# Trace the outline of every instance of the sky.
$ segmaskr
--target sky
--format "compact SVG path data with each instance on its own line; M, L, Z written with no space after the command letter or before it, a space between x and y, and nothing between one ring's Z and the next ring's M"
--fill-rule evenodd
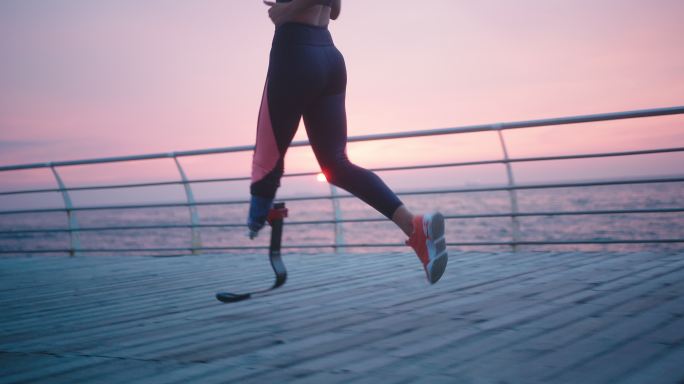
M355 135L461 126L465 125L684 105L684 2L680 0L423 0L344 0L340 18L329 25L336 45L344 56L348 72L347 105L349 135ZM0 9L0 165L247 145L253 143L273 29L261 0L1 0ZM512 156L525 156L677 146L684 146L683 117L669 117L524 130L506 133ZM488 133L416 140L401 140L349 145L351 159L368 167L431 162L469 160L501 156L496 137ZM177 178L169 161L116 166L118 172L86 167L63 169L70 185L112 181L110 175L135 174L145 178ZM183 161L191 177L249 174L249 153ZM627 159L621 163L604 162L598 176L615 174L615 168L640 174L673 173L682 157L658 156L651 159ZM287 172L317 169L309 148L291 149L286 162ZM525 182L566 169L576 177L587 169L581 165L560 164L556 170L520 166L520 179ZM50 179L46 172L5 172L3 184ZM488 181L482 169L463 170L462 179L475 183ZM393 183L410 185L416 178L388 175ZM296 139L306 138L301 126Z

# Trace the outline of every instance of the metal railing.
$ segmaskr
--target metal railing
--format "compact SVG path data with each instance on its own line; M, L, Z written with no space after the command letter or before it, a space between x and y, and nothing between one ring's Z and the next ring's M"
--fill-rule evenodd
M201 228L243 227L243 223L206 224L201 222L197 210L198 206L249 204L248 200L195 201L192 184L243 181L248 181L251 177L189 179L178 158L187 157L253 151L252 145L210 149L68 161L1 166L0 172L40 169L50 169L58 188L15 190L0 192L0 196L19 195L38 193L61 193L64 208L25 209L0 211L0 215L14 215L65 212L68 228L1 230L0 235L47 233L68 233L70 241L69 249L42 249L16 250L0 249L0 254L17 253L47 253L64 252L73 255L94 252L190 252L254 249L264 249L266 246L233 246L211 247L202 245ZM348 142L359 142L481 132L497 132L502 156L497 159L373 168L373 171L399 171L500 164L505 166L507 178L506 185L401 192L397 195L419 195L502 191L508 192L510 211L502 213L490 213L447 215L445 219L510 218L512 241L451 242L448 246L510 246L515 250L518 245L665 243L684 243L684 238L645 239L563 240L533 241L521 240L518 219L522 217L547 216L668 213L684 212L684 207L565 211L541 211L521 212L518 207L517 191L531 189L570 188L616 185L632 185L650 183L684 183L684 175L680 176L556 183L516 184L513 164L518 163L578 159L617 157L684 152L684 147L567 155L511 158L503 131L516 129L684 114L684 106L674 107L490 124L350 137ZM58 170L63 167L146 160L173 159L179 175L179 181L168 181L67 187ZM190 247L146 248L85 248L81 246L80 233L96 231L123 231L147 229L174 229L178 228L191 229ZM170 185L183 185L186 201L170 203L73 206L70 191L110 190ZM100 210L151 209L164 207L187 207L190 215L189 224L172 224L81 227L76 212ZM286 244L283 248L332 248L336 250L353 247L390 247L404 244L384 243L345 243L342 228L343 223L384 221L384 218L342 218L339 200L353 197L338 192L335 186L331 185L330 194L287 197L287 201L331 200L334 217L330 220L288 221L288 225L309 225L334 224L334 244ZM284 177L314 176L319 172L286 173ZM308 146L308 141L292 142L293 147Z

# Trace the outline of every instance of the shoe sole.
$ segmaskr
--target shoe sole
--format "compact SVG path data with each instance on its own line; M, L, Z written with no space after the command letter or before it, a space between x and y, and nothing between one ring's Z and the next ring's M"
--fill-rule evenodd
M438 212L431 215L428 230L428 235L430 239L438 239L438 241L434 241L434 254L439 256L429 262L427 268L429 272L429 280L431 284L436 283L442 276L446 268L448 260L448 254L446 250L446 241L444 237L445 222L442 214Z

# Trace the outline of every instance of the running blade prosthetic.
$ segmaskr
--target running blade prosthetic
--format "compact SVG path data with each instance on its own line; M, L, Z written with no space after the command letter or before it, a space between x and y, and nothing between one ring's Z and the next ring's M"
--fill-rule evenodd
M238 293L220 292L216 294L216 298L220 301L225 303L229 303L241 301L251 298L252 295L263 294L278 288L286 283L287 276L287 272L281 257L281 246L283 222L284 218L288 216L288 211L285 207L285 203L276 203L269 212L267 220L272 227L270 244L269 249L269 257L272 268L275 274L275 282L270 288L254 292Z

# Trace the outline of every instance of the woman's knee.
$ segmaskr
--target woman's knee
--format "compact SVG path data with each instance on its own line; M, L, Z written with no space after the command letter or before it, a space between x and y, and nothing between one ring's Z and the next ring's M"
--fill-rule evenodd
M360 168L353 164L346 157L343 159L337 159L334 161L321 163L321 169L327 180L334 185L343 187L354 179L354 175L357 174Z

